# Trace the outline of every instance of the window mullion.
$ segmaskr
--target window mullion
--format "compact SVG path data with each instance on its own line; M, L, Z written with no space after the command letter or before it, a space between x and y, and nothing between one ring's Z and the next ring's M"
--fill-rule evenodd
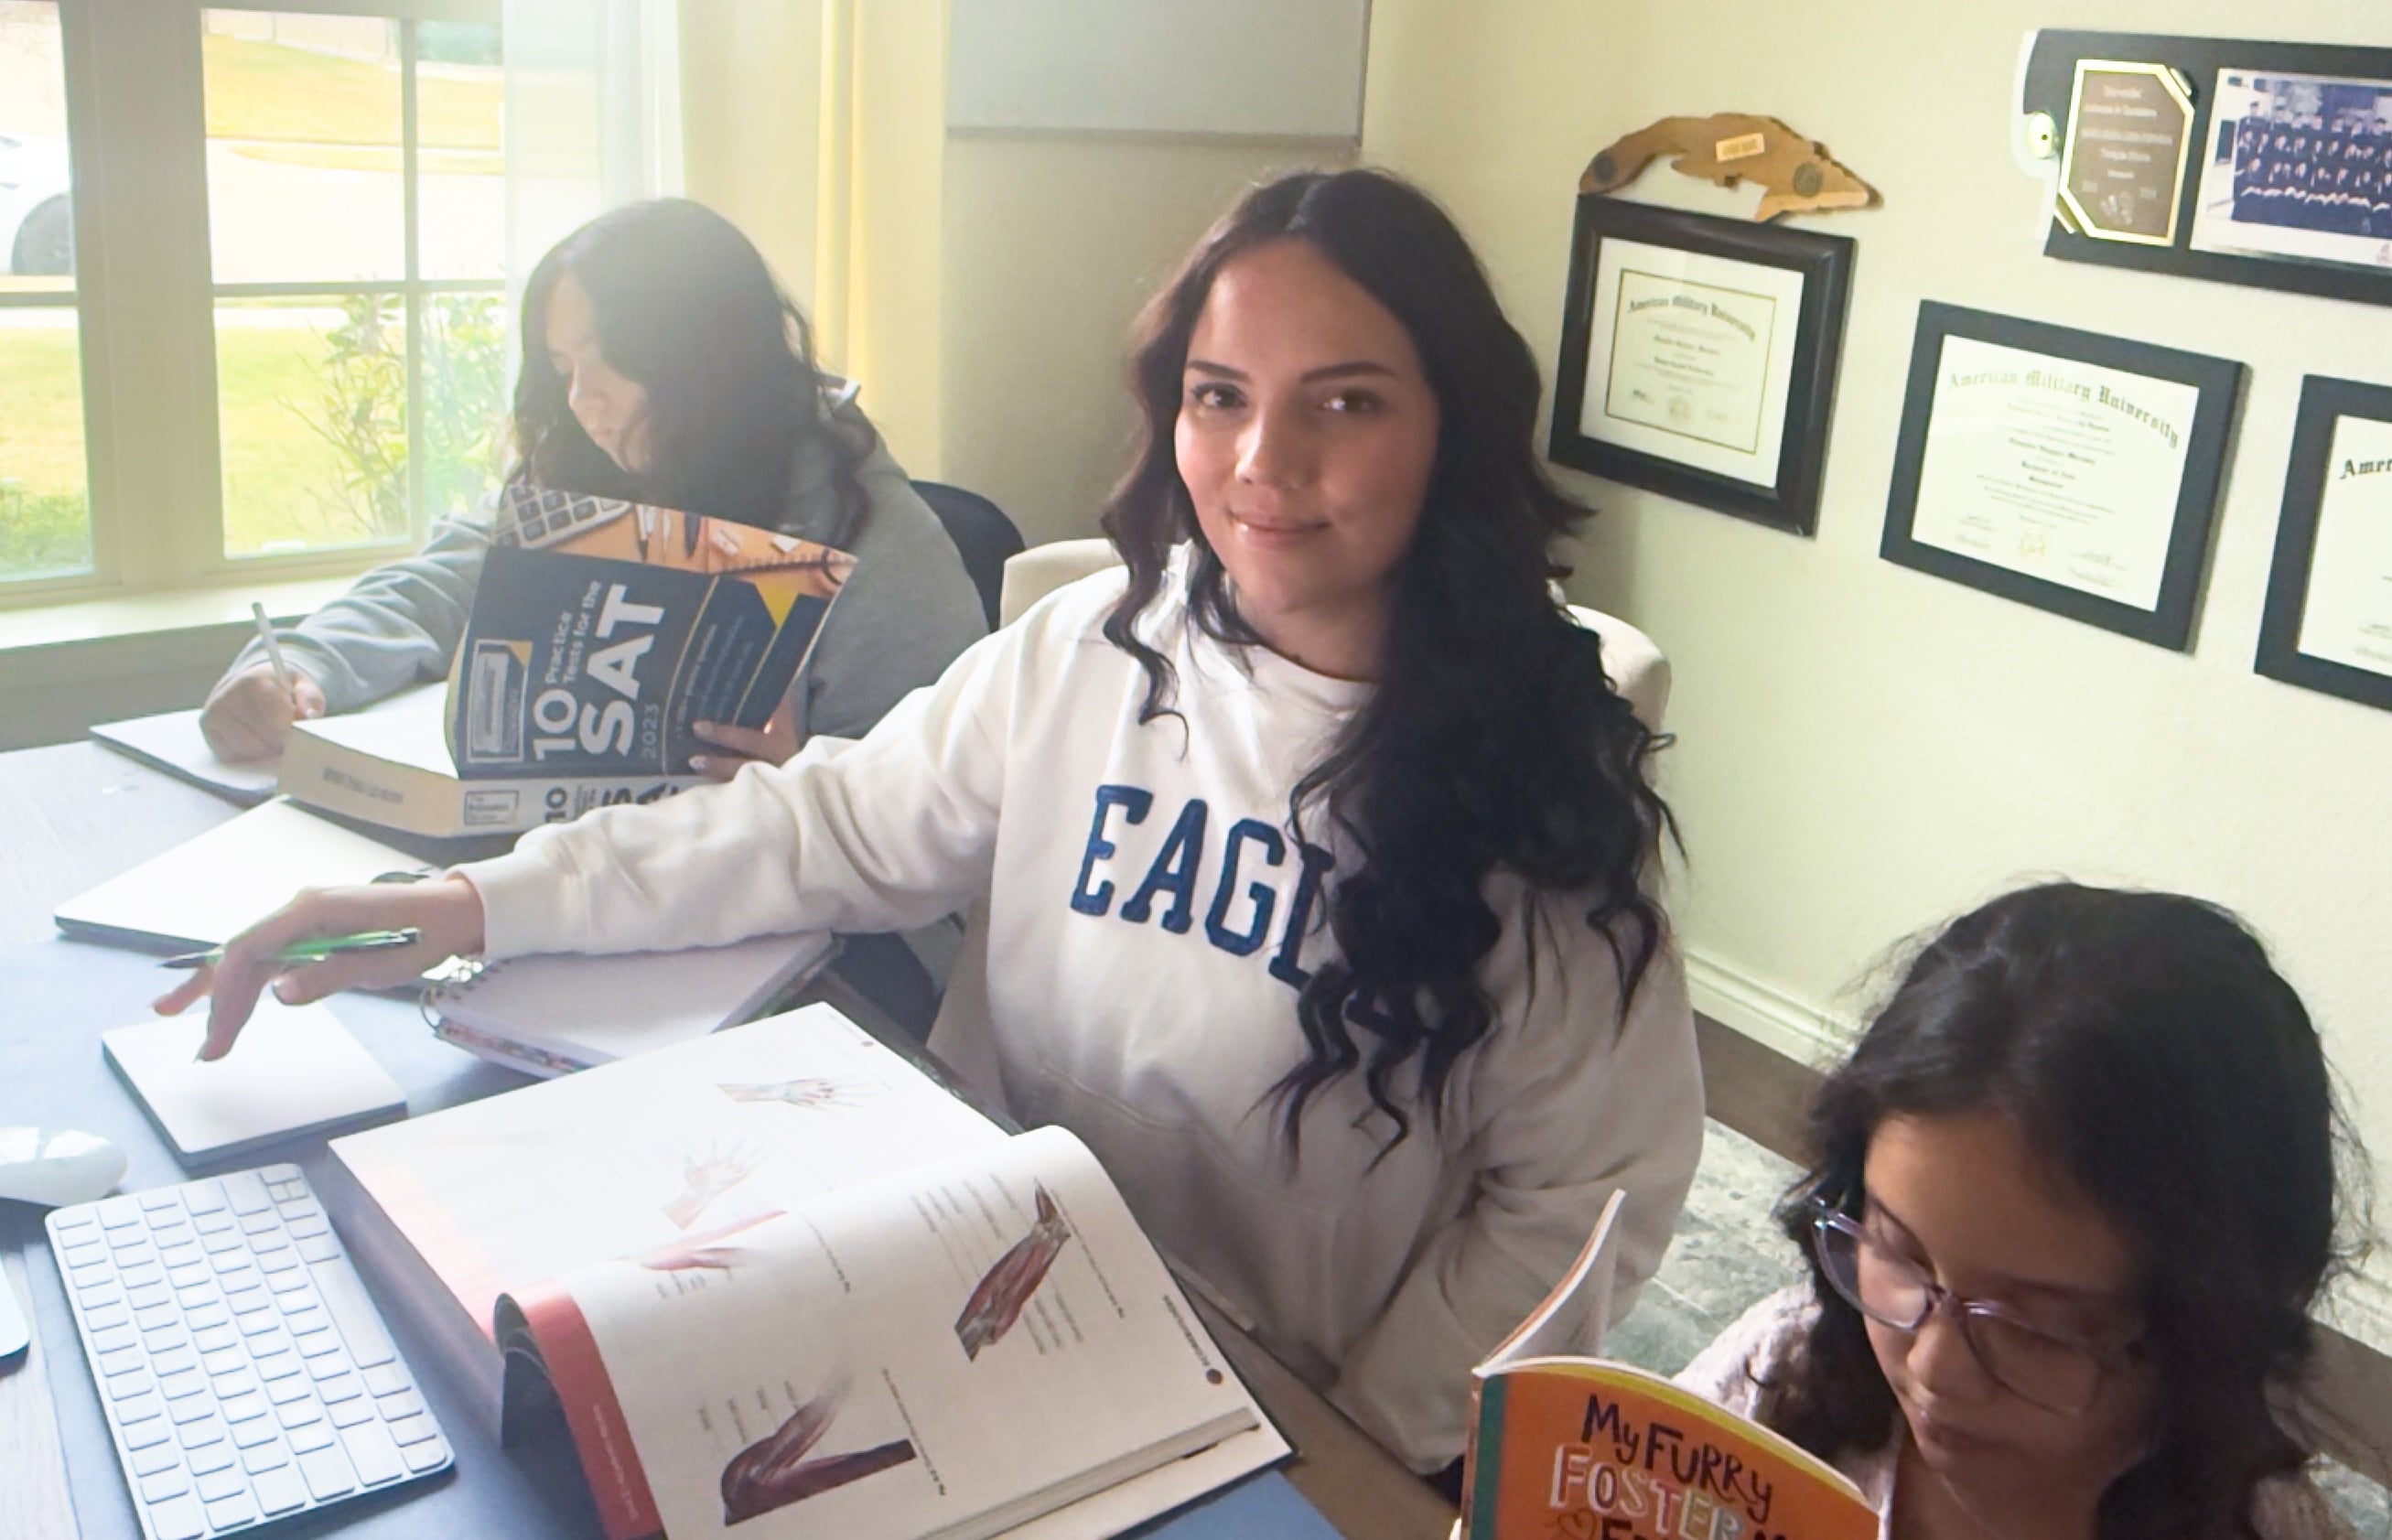
M425 339L420 262L419 149L417 22L410 19L400 22L402 227L404 275L403 312L406 340L404 422L408 448L406 481L408 518L411 542L420 542L425 532L422 357Z
M87 506L91 530L92 573L75 587L121 583L124 537L115 471L120 436L107 362L110 353L109 266L99 236L99 188L105 184L106 139L101 128L97 64L103 51L90 8L62 4L58 11L64 72L76 251L74 280L79 368L82 381Z

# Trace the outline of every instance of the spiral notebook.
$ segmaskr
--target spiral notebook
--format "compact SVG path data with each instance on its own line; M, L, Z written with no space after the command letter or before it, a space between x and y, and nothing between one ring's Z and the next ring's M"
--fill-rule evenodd
M654 952L531 955L482 965L460 979L433 987L424 999L437 1036L477 1055L540 1076L552 1077L690 1040L748 1020L781 994L811 978L837 951L836 937L821 933L760 937L724 947Z

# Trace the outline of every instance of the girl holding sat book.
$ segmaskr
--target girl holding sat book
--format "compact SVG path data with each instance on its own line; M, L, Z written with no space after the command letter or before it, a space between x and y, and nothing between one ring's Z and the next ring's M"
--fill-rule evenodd
M765 731L722 725L706 735L722 750L698 770L724 780L750 757L782 761L809 735L860 736L910 689L929 682L986 629L984 613L955 547L855 404L853 388L817 370L805 324L751 243L729 222L696 202L670 199L619 207L585 225L544 256L526 282L514 421L516 460L508 479L701 513L802 537L852 553L857 563L784 710ZM292 679L285 688L260 641L244 650L212 692L201 718L209 744L228 761L275 757L292 719L358 708L410 686L444 678L464 629L493 534L485 515L443 521L422 553L369 571L348 592L281 635Z
M984 952L960 963L931 1046L1025 1124L1060 1123L1093 1148L1158 1245L1276 1352L1420 1470L1461 1453L1472 1367L1564 1275L1613 1190L1626 1191L1622 1288L1652 1273L1687 1186L1702 1134L1700 1085L1681 964L1655 889L1669 815L1649 781L1655 739L1606 681L1599 642L1554 597L1555 547L1587 514L1551 485L1533 450L1539 374L1457 228L1424 195L1383 174L1298 174L1249 192L1147 309L1132 370L1145 439L1104 520L1127 565L1059 590L904 702L861 743L814 743L792 760L649 807L604 810L411 891L341 889L308 895L235 941L216 972L208 1054L228 1050L287 940L368 926L420 926L416 950L291 970L278 987L288 1000L406 975L438 956L704 945L772 930L895 928L985 900Z
M2300 1001L2251 935L2222 911L2184 897L2053 885L2009 894L1956 921L1920 953L1849 1060L1820 1087L1810 1116L1814 1161L1781 1210L1788 1231L1810 1260L1810 1281L1763 1301L1688 1365L1679 1382L1758 1419L1845 1470L1880 1509L1890 1540L2301 1540L2341 1533L2302 1470L2312 1451L2295 1395L2314 1346L2308 1313L2335 1260L2337 1120L2319 1041Z

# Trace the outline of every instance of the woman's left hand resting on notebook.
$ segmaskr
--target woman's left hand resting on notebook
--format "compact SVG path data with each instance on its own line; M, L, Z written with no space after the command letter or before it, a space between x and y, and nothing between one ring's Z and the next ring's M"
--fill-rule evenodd
M159 1013L175 1016L203 995L211 996L208 1033L198 1057L214 1061L228 1052L269 983L284 1004L306 1003L347 989L388 987L409 981L450 956L479 952L484 942L484 911L479 894L464 877L453 874L419 884L358 886L309 890L227 942L221 960L198 969L191 977L153 1003ZM406 948L339 953L318 962L292 964L280 959L284 949L308 940L407 927L420 931L421 939Z

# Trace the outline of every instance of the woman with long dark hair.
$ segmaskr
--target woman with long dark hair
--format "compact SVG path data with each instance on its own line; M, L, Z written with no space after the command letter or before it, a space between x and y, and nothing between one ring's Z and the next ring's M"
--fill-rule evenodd
M1104 519L1128 566L1063 589L971 653L863 740L649 808L604 811L410 895L343 889L305 899L237 940L217 970L210 1054L225 1052L289 938L373 924L419 925L425 940L399 957L694 944L774 929L898 927L986 899L984 946L961 964L932 1046L1025 1123L1061 1123L1094 1149L1155 1240L1297 1370L1424 1471L1461 1453L1471 1367L1561 1278L1612 1192L1627 1193L1619 1288L1632 1291L1658 1263L1700 1145L1702 1099L1680 963L1655 893L1669 815L1649 783L1654 738L1606 680L1600 642L1554 597L1555 545L1585 514L1551 487L1532 449L1538 372L1459 232L1429 199L1390 176L1357 171L1294 175L1252 191L1206 239L1143 319L1134 369L1147 440ZM394 973L348 960L285 978L286 999Z
M526 281L513 424L515 459L507 479L698 512L800 537L853 553L858 562L787 704L766 731L722 725L710 734L722 752L697 768L725 778L748 757L783 760L805 736L861 736L907 691L930 681L986 628L982 610L953 545L853 401L853 389L817 369L806 324L745 235L702 204L670 199L622 206L590 221L543 256ZM345 594L282 634L293 687L281 688L259 641L244 649L211 693L201 725L218 754L233 761L276 755L292 719L358 708L410 685L444 678L465 625L491 538L488 516L444 520L422 553L370 571Z
M2056 884L2009 894L1956 921L1922 951L1845 1064L1824 1081L1810 1114L1814 1161L1780 1211L1811 1264L1808 1283L1764 1301L1688 1366L1680 1382L1748 1413L1852 1474L1883 1510L1890 1540L2293 1540L2339 1532L2301 1472L2316 1445L2300 1428L2294 1394L2314 1346L2308 1313L2336 1258L2338 1129L2327 1069L2309 1016L2256 939L2226 912L2189 898Z

